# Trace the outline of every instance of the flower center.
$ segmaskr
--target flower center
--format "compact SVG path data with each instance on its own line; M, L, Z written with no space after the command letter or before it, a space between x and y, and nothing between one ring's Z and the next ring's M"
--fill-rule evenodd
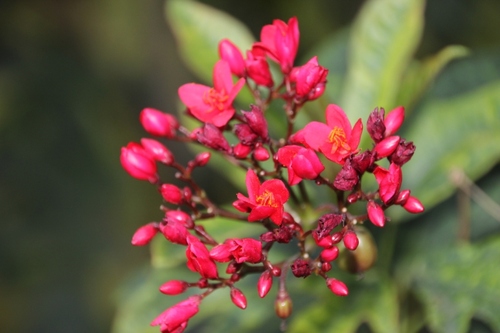
M351 149L347 142L345 132L342 128L335 126L330 133L328 137L328 141L332 144L331 153L334 153L341 149L348 151L352 150Z
M256 201L258 205L265 206L273 207L274 208L278 207L278 206L275 200L273 193L267 190L265 190L262 194L256 197Z
M206 91L204 95L203 96L203 102L211 107L210 108L207 112L212 112L215 110L222 111L226 109L226 103L229 97L228 96L225 92L224 90L220 91L220 92L216 90L213 88L209 89L211 90Z

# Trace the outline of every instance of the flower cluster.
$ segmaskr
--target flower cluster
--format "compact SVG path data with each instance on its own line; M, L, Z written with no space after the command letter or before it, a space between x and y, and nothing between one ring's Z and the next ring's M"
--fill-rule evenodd
M312 121L301 128L295 128L295 117L304 104L318 98L324 93L328 71L318 63L317 56L300 66L294 66L299 42L298 19L292 18L287 22L277 20L263 27L260 38L245 55L229 40L222 40L219 45L219 59L213 68L213 87L192 83L181 86L177 92L188 116L200 121L200 127L191 130L183 127L175 117L152 108L141 110L140 121L145 130L157 139L143 138L140 143L132 142L122 148L120 158L123 168L134 178L147 181L156 186L165 203L162 207L164 215L160 222L152 222L141 227L133 234L132 245L147 245L157 233L162 233L166 240L185 248L186 267L199 276L194 282L175 280L168 281L159 288L166 295L178 295L190 288L199 289L200 293L190 297L161 313L151 324L160 326L161 332L182 332L198 310L202 300L217 289L229 288L231 301L239 308L246 309L246 295L236 286L239 280L250 274L259 274L257 292L260 297L266 297L276 279L279 287L274 309L280 318L287 318L292 310L292 301L286 289L287 274L302 278L314 275L323 279L327 288L337 296L346 296L349 292L345 283L329 275L334 262L342 251L355 251L367 229L360 226L367 220L377 227L383 227L387 221L385 209L397 204L411 213L421 213L425 208L407 189L402 189L402 168L413 156L416 146L396 134L404 119L404 107L398 107L387 113L381 108L376 108L367 118L366 129L373 143L369 149L363 150L359 147L364 124L360 118L352 125L342 108L333 104L326 106L325 121ZM194 169L206 166L214 152L225 157L229 165L246 170L246 193L236 193L232 208L226 209L214 204L192 176ZM206 231L202 225L215 217L225 217L233 220L261 224L263 231L258 237L220 239ZM161 139L184 141L206 148L185 165L179 163ZM269 105L275 101L283 101L286 136L275 138L270 133L265 113L274 112ZM316 186L325 186L332 191L332 202L310 202L304 181L311 181ZM269 255L275 242L287 244L296 248L296 254L284 261L272 262ZM246 111L236 112L234 100L245 86L253 95L256 102ZM162 182L157 169L159 165L173 169L179 185ZM366 175L374 178L379 187L368 192L361 187L361 178ZM366 214L355 215L348 211L354 203L366 205ZM347 267L350 271L359 272L370 268L371 262L361 267ZM271 65L279 68L279 74L271 74ZM317 214L312 220L311 211Z

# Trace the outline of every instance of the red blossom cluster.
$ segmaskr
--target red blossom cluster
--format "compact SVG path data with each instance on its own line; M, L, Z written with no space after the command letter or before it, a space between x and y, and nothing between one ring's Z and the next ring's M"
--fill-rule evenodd
M286 290L286 278L289 271L296 277L319 276L333 293L340 296L348 296L348 288L343 282L327 275L342 248L354 252L359 245L358 226L369 220L374 226L383 227L387 220L385 209L398 204L412 214L424 211L422 204L406 190L401 190L403 165L411 159L416 147L396 134L404 119L404 108L397 107L386 115L383 109L376 108L368 117L366 127L373 144L372 148L363 151L359 146L363 128L361 118L353 126L340 106L331 104L326 107L325 122L313 121L298 129L294 125L295 117L304 104L321 96L325 89L328 70L320 65L316 56L301 66L294 66L299 42L298 19L292 18L286 23L278 19L263 28L259 39L245 55L229 40L222 40L219 45L220 60L215 64L213 72L213 88L192 82L181 86L178 93L188 115L200 121L200 127L190 130L180 125L175 117L151 108L142 109L140 121L146 131L159 139L144 138L138 143L132 142L122 148L120 159L123 167L132 177L150 182L155 185L165 202L163 220L141 226L132 237L132 245L147 245L158 232L169 241L185 248L187 268L200 276L192 283L173 279L160 286L160 292L169 295L181 294L190 288L198 288L202 293L190 297L163 312L150 324L160 326L161 332L182 332L196 313L203 298L218 289L229 288L231 301L240 308L246 309L246 297L236 285L240 279L250 274L259 274L257 292L260 297L266 297L276 279L279 285L274 309L280 318L288 318L292 309L292 301ZM210 161L211 153L207 151L199 154L185 165L181 165L159 138L194 143L221 154L229 164L246 170L246 194L237 193L232 209L226 209L214 204L192 176L194 169L203 167ZM215 217L221 217L261 224L263 231L258 237L220 239L206 231L202 225ZM274 139L270 134L265 113L278 111L270 109L271 101L282 100L286 119L286 136ZM303 180L312 181L315 185L328 187L336 195L336 202L309 202ZM284 261L271 262L269 255L274 243L285 243L296 248L296 254ZM252 93L256 100L249 111L236 112L233 102L245 85ZM157 170L158 164L174 169L177 180L183 187L161 181ZM379 187L368 193L361 188L361 179L366 174L373 175ZM351 204L364 202L366 206L366 214L354 215L348 211ZM300 214L306 204L318 214L313 220ZM280 70L279 76L271 74L271 64L277 64ZM306 239L311 239L316 246L306 246ZM225 274L220 273L225 265Z

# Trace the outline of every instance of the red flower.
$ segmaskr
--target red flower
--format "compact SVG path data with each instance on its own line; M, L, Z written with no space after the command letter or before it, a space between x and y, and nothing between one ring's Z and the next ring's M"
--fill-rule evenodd
M330 160L342 165L347 157L352 154L357 152L357 150L362 132L363 126L360 118L351 129L350 122L342 109L338 105L330 104L326 110L326 124L314 121L309 123L301 130L291 137L291 142L300 143L316 151L320 151Z
M379 193L380 197L385 204L389 204L396 199L399 193L402 181L402 171L400 166L394 163L391 163L388 170L381 167L377 166L373 172L374 175L379 185Z
M189 234L186 239L188 245L186 251L186 255L188 260L187 264L188 268L194 272L198 272L203 277L209 279L217 279L218 275L217 268L215 263L210 257L209 251L201 241L197 238Z
M289 18L288 24L281 20L275 19L272 25L265 25L261 31L261 41L254 44L253 50L260 50L264 52L273 60L280 64L283 73L289 73L293 66L299 43L299 34L298 21L296 17Z
M229 261L233 259L238 263L248 262L251 263L257 263L261 261L262 255L262 243L254 239L250 238L244 238L242 239L228 239L222 244L215 246L210 252L210 257L219 262L225 262Z
M229 65L232 73L239 77L245 76L245 62L242 54L238 47L234 45L231 41L227 39L223 39L219 44L218 49L220 58L226 61Z
M233 203L233 206L240 211L245 212L251 212L247 220L251 222L261 220L269 217L275 224L280 225L282 221L284 210L283 205L288 199L289 193L284 184L281 180L275 179L264 181L261 185L257 176L254 171L248 170L246 177L246 184L249 196L248 198L240 193L237 194L238 200Z
M288 183L291 185L296 185L303 179L315 179L325 168L315 153L310 149L295 145L288 145L279 149L277 153L277 160L288 169Z
M317 55L308 61L305 65L293 68L290 74L290 80L295 83L296 95L301 98L305 98L309 100L313 100L316 99L322 95L325 89L328 72L329 70L319 65L317 59Z
M198 313L199 309L199 305L202 299L201 295L196 295L190 297L184 301L180 302L169 308L162 313L151 322L151 326L158 326L159 324L162 333L178 332L182 332L187 325L188 320Z
M245 82L244 78L239 79L235 85L233 85L231 70L228 63L224 60L219 60L215 65L213 75L214 87L212 88L201 84L191 83L185 84L180 87L178 91L179 96L182 101L187 107L189 111L194 117L203 122L212 124L218 127L224 126L231 119L235 112L232 104L236 96L243 86Z

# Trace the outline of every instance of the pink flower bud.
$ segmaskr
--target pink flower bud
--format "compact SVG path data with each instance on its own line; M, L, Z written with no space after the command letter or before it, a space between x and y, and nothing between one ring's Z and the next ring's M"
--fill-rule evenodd
M202 128L202 130L197 133L197 139L199 142L207 147L217 150L226 152L230 151L230 147L228 142L219 128L212 124L206 123Z
M317 233L313 233L313 238L318 246L322 247L323 248L328 248L332 247L333 243L332 238L327 235L324 237L318 238Z
M357 237L355 232L351 230L349 230L344 234L343 241L343 242L346 248L352 251L356 250L357 246L358 248L359 242L358 237Z
M189 285L187 282L179 280L171 280L161 285L159 289L161 293L168 295L177 295L182 293L188 289Z
M232 73L239 77L245 76L245 63L241 52L231 41L227 39L223 39L219 44L218 50L220 58L226 61L229 65L231 72Z
M367 206L367 211L369 220L376 226L379 227L383 227L385 224L386 219L384 213L383 209L375 202L371 200L369 200Z
M171 165L174 161L174 157L171 151L169 150L162 144L156 140L147 138L141 138L141 144L147 153L148 153L156 160L167 165Z
M401 191L400 192L396 200L395 204L402 205L404 205L410 196L410 190L406 189Z
M375 145L374 150L376 154L376 159L381 159L386 157L390 155L396 150L398 146L400 141L400 137L398 136L389 136L391 137L387 137L379 142Z
M231 299L234 304L238 307L242 309L245 309L247 306L247 301L245 296L239 289L232 287L230 293Z
M136 143L130 142L126 147L122 147L121 150L120 161L124 169L133 177L140 180L147 180L154 184L157 180L158 182L157 168L156 164L151 155L146 152L143 147Z
M261 146L255 149L253 154L254 158L258 161L265 161L269 159L270 155L267 149Z
M327 286L332 292L338 296L347 296L348 294L348 289L346 285L341 281L333 278L327 278L326 281Z
M166 239L175 244L187 245L187 238L189 233L185 226L180 222L176 220L167 220L160 224L160 230L163 234Z
M332 266L330 262L322 262L321 265L321 271L325 273L331 270Z
M247 112L245 111L241 111L248 125L252 130L255 133L265 141L268 137L268 125L265 117L260 107L255 105L251 105L251 110Z
M343 236L343 233L341 232L336 232L334 233L333 233L331 237L332 241L333 244L337 244L338 243L342 240Z
M169 210L165 215L165 220L168 221L172 221L172 220L180 223L185 227L188 229L192 229L194 227L194 223L190 215L182 211L178 210Z
M234 126L234 132L237 137L241 142L243 144L248 145L252 145L257 142L258 138L258 136L251 128L248 124L238 124Z
M272 286L273 282L272 272L268 270L265 270L261 275L258 281L257 287L258 291L258 294L260 298L264 298L268 293L270 290Z
M209 161L211 156L210 152L203 152L197 155L196 154L195 161L194 159L196 165L200 167L205 166Z
M192 192L190 188L186 186L182 190L182 194L186 202L190 202L192 199Z
M158 316L151 322L151 326L160 326L162 332L182 332L187 324L188 320L198 313L199 309L199 305L203 297L199 295L194 295L183 301L178 303L171 307L166 310Z
M137 246L143 246L148 244L153 238L159 230L155 223L150 223L148 224L140 227L134 234L131 241L132 245Z
M329 262L334 260L338 257L339 251L338 247L334 246L332 247L327 249L323 249L320 254L321 259L326 262Z
M255 56L251 51L247 51L247 58L245 62L247 73L250 78L258 85L265 86L271 88L274 84L271 73L269 68L269 64L267 62L265 57L261 56Z
M416 198L412 196L411 195L403 206L404 209L411 213L415 214L423 212L425 210L424 207L420 201Z
M166 201L173 204L179 204L183 201L183 197L182 192L178 187L172 184L162 184L159 189L161 194L165 201Z
M247 157L253 149L252 146L241 144L243 143L238 143L238 144L234 146L232 151L234 156L239 159L243 159Z
M290 80L295 83L296 95L300 98L305 98L308 100L313 100L319 97L324 92L328 71L329 70L319 65L317 60L317 56L315 56L302 66L293 68L290 74Z
M179 125L175 117L171 115L152 108L146 108L141 111L140 116L140 121L145 130L152 135L165 137L169 138L173 138L175 135L175 131L179 126Z
M404 114L404 107L400 106L399 106L388 113L384 120L385 130L385 134L384 132L385 137L391 136L392 135L398 131L404 120L405 115Z

